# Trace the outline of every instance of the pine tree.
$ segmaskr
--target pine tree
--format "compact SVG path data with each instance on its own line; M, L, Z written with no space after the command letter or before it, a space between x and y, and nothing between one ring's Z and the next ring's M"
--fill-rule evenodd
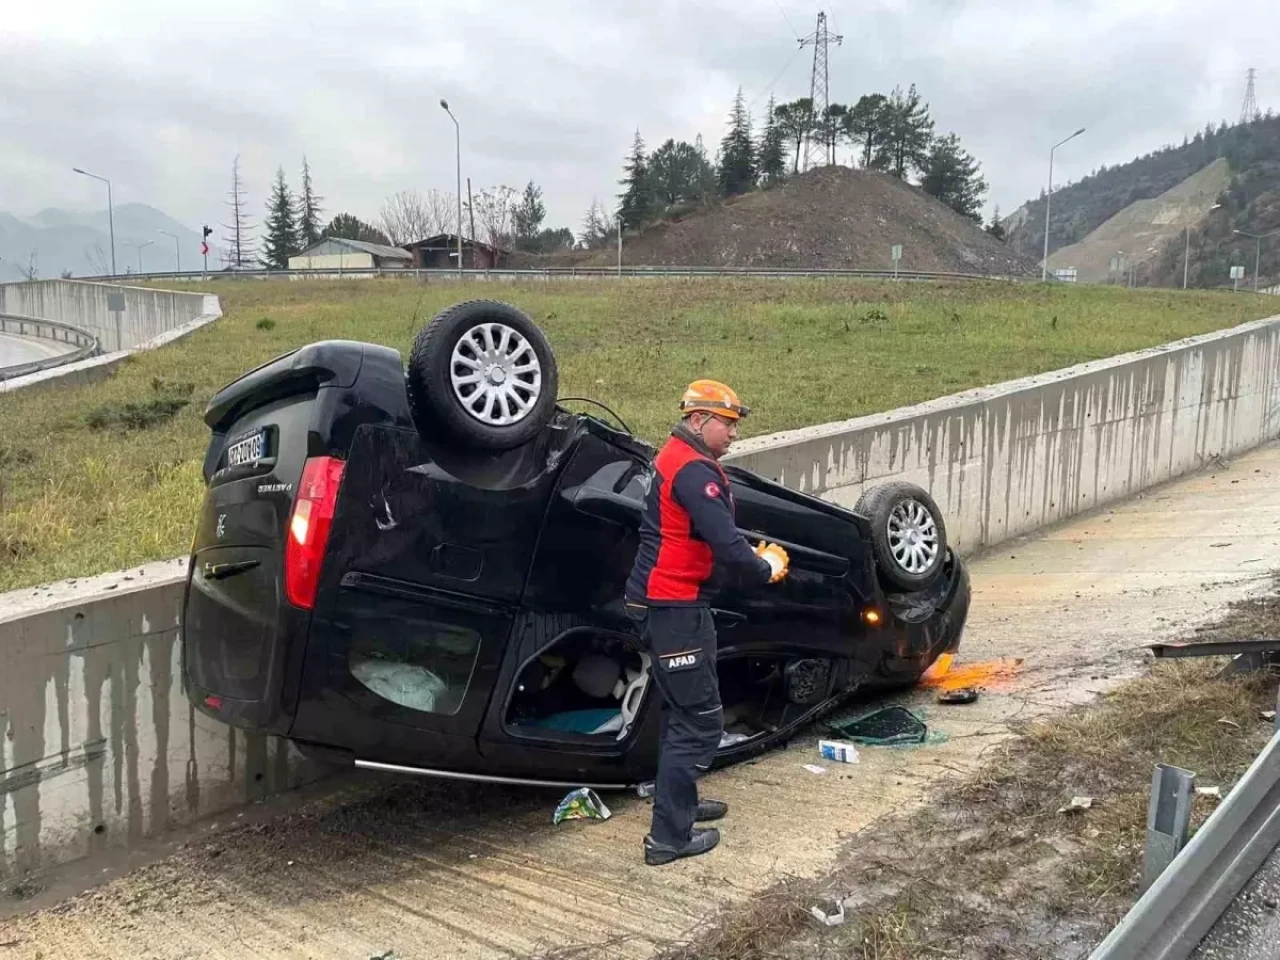
M849 112L846 119L846 134L852 144L862 148L862 168L870 168L883 140L887 139L887 97L878 93L862 95Z
M851 109L846 105L838 103L832 103L827 106L822 116L818 120L818 133L826 149L828 164L836 165L836 146L847 128Z
M390 239L378 228L362 221L350 213L339 213L331 221L321 232L321 238L333 237L375 243L387 246L392 245Z
M802 98L792 102L779 105L775 108L774 117L788 143L793 144L792 154L794 159L793 166L793 173L798 173L803 141L812 128L813 104L811 98Z
M669 138L649 156L648 163L649 180L655 206L654 214L661 214L670 206L696 203L703 198L703 185L709 173L713 182L715 178L714 171L709 171L705 153L700 145L692 145L684 141L677 142Z
M786 140L787 135L779 123L776 114L775 99L771 95L766 110L766 119L758 147L758 162L760 182L764 185L772 185L786 178L787 145Z
M302 169L302 190L298 202L298 243L301 248L309 247L320 239L320 216L322 209L319 204L323 198L315 194L312 185L308 162L304 154Z
M604 207L598 199L593 199L592 203L584 217L580 237L580 244L589 249L596 249L605 245L616 234L615 230L608 217Z
M697 191L698 198L705 204L718 195L719 188L717 167L718 163L713 164L708 157L702 136L699 132L695 139L694 148L699 158L699 169Z
M635 134L632 150L624 167L625 175L619 183L627 188L620 196L619 214L625 229L637 229L645 225L652 218L655 206L644 142L637 128Z
M876 156L875 164L889 170L901 179L906 179L909 172L913 170L922 172L928 159L933 136L934 122L913 83L906 95L896 86L885 104L884 132Z
M961 147L958 137L953 133L935 140L924 163L921 188L961 214L976 221L981 222L980 206L982 196L987 192L987 185L979 173L979 163Z
M298 252L298 240L293 199L288 190L283 169L279 167L268 208L268 215L265 221L266 237L264 241L264 263L270 268L287 269L289 257Z
M513 212L513 229L516 248L522 250L536 250L539 232L546 213L545 205L542 200L542 190L533 181L529 181L520 200L515 206Z
M993 210L991 221L986 228L986 232L997 239L1003 241L1007 238L1007 233L1000 219L999 205L996 205Z
M756 183L756 164L755 147L751 133L751 119L745 105L742 92L739 87L728 121L729 129L721 143L721 154L719 168L719 185L722 196L732 196L741 194L753 189Z
M232 179L232 186L227 204L232 210L232 224L223 224L223 228L231 232L223 237L227 252L224 258L226 265L236 270L255 267L254 244L251 232L252 226L246 215L243 184L239 172L239 159L238 154L233 162Z

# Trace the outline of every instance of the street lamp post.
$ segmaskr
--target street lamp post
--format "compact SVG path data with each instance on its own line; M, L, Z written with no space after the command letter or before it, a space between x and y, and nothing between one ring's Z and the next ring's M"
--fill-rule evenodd
M158 233L171 237L175 241L176 268L176 272L181 273L180 250L180 246L179 239L176 235L164 230L158 230Z
M138 254L138 273L142 274L143 270L142 251L145 247L154 243L155 242L150 240L140 244L133 241L126 241L128 245L136 247Z
M73 172L99 180L107 184L109 216L109 223L112 265L112 274L117 276L113 220L113 208L111 190L111 184L108 179L88 172L80 168L73 168Z
M1259 235L1252 234L1237 229L1232 232L1255 240L1255 269L1253 279L1253 289L1256 294L1258 291L1258 277L1260 266L1260 243L1262 239L1272 236L1280 232L1280 230L1275 230Z
M1047 280L1047 260L1049 252L1049 227L1052 189L1053 165L1053 155L1057 148L1085 132L1085 128L1081 128L1074 133L1050 148L1049 175L1046 200L1044 251L1042 265L1042 281Z
M1184 271L1183 290L1187 289L1188 285L1189 257L1189 239L1190 223L1186 228L1186 244L1184 254ZM1206 212L1211 212L1221 207L1221 203L1216 203Z
M461 172L460 163L460 127L456 118L452 113L446 99L441 98L440 105L455 123L455 130L457 186L457 262L459 278L463 275L462 238Z

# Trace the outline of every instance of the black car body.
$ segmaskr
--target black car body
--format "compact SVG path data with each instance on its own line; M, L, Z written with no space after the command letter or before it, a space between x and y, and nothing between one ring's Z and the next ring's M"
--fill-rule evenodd
M572 785L624 786L651 779L656 763L659 709L645 654L623 609L622 590L633 558L654 449L601 419L554 406L530 438L506 449L476 449L422 422L398 351L367 343L326 340L281 356L218 392L205 413L212 435L204 465L207 490L192 551L183 620L184 682L196 707L230 724L285 737L327 759L448 776ZM775 586L746 586L725 580L714 606L720 641L718 664L728 732L718 762L731 763L781 742L859 688L909 686L940 654L956 650L967 614L970 587L963 562L947 548L928 584L909 592L887 584L873 551L871 519L727 465L743 533L783 544L791 556L790 576Z

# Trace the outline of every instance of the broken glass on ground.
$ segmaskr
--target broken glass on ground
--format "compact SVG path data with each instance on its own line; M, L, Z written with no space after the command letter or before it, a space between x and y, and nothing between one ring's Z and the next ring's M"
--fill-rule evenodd
M844 740L867 745L880 746L924 743L928 735L928 727L920 717L901 705L891 705L859 716L841 715L828 720L825 725Z

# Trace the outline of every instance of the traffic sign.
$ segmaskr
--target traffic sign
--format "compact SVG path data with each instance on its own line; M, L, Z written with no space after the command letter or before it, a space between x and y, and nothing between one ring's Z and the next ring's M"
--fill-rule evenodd
M891 246L891 260L898 261L902 259L902 252L903 248L901 244Z

